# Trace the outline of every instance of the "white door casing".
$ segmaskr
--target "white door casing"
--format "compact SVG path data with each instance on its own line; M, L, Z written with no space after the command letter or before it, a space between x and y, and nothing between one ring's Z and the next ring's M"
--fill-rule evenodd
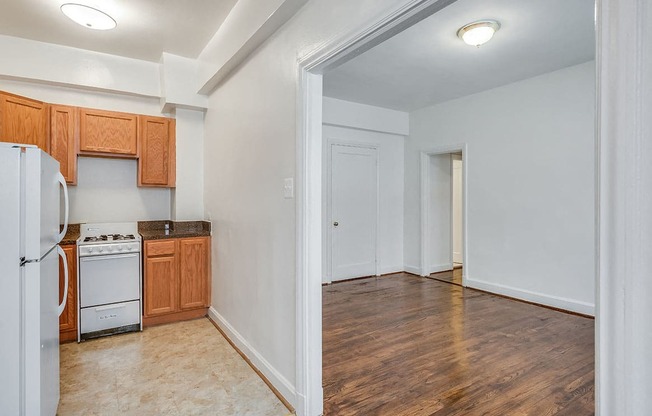
M377 148L338 144L332 143L330 147L329 174L330 225L329 230L331 237L331 280L337 280L374 275L377 271L378 197L378 153Z
M652 152L648 142L652 119L648 116L652 107L652 73L648 70L652 61L652 29L648 22L652 16L650 0L597 0L598 136L599 167L596 171L599 233L597 248L599 269L596 318L596 414L604 416L617 414L642 415L652 407L651 396L646 391L652 380L649 353L652 343L647 317L652 314L651 282L652 258L648 255L652 247L652 203L649 197L652 186ZM391 10L348 32L335 36L330 41L299 59L298 98L297 170L300 196L297 200L297 372L298 416L316 416L322 412L321 361L321 232L321 71L358 54L412 24L418 16L427 16L453 2L449 0L415 0ZM465 183L468 171L468 156L464 154ZM470 268L465 258L465 276ZM465 185L465 214L468 205ZM465 230L465 246L468 247L468 235Z

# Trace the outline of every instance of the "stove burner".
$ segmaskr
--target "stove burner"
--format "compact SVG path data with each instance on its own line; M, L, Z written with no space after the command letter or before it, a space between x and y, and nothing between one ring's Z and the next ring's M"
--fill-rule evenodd
M135 240L135 236L132 234L127 235L117 234L112 234L108 235L102 235L98 236L86 237L82 242L93 242L112 241Z
M135 236L132 234L126 235L118 234L114 234L110 236L112 240L131 240L135 239Z
M108 237L106 235L103 235L99 236L86 237L83 242L92 242L107 241Z

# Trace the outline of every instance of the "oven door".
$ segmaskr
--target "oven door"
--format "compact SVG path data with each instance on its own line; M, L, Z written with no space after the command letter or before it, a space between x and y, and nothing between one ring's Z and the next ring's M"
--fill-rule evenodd
M140 272L141 266L140 253L129 253L127 254L115 254L102 256L80 257L79 264L79 282L80 304L81 308L140 299Z

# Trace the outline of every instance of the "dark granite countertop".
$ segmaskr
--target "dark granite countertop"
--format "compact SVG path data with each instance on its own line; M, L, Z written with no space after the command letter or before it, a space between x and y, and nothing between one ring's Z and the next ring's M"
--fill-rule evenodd
M69 224L68 227L67 232L63 239L59 244L62 245L72 245L76 244L76 242L80 235L80 224ZM62 224L60 229L62 230L63 226Z
M138 230L144 241L145 240L170 239L173 238L187 238L207 236L211 236L211 223L206 221L183 221L179 222L173 221L144 221L138 223ZM169 230L166 234L165 225L169 224Z

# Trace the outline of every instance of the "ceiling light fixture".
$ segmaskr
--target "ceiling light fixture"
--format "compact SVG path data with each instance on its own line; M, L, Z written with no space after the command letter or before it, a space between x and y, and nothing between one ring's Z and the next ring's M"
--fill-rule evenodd
M61 10L68 18L81 25L88 28L98 30L107 30L115 28L117 24L113 18L107 14L97 9L84 5L72 3L66 3L61 6Z
M487 42L493 37L494 33L500 29L500 22L493 20L484 20L467 24L458 30L457 36L467 44L473 46L480 46Z

